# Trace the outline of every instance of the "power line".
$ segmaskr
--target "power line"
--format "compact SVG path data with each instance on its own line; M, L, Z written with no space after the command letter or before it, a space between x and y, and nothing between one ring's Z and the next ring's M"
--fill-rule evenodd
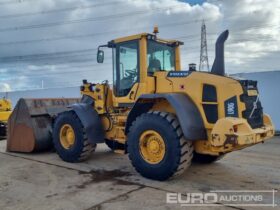
M10 69L15 68L19 68L33 66L47 66L51 67L53 66L57 66L62 65L60 66L67 65L71 65L81 63L86 64L84 63L89 63L94 61L95 63L95 59L81 59L74 61L72 58L71 60L67 60L65 61L52 63L47 61L45 61L38 63L26 63L26 62L14 64L15 63L0 63L0 68L5 69L9 68Z
M53 63L47 62L41 63L20 63L16 65L5 64L3 65L2 63L2 67L0 67L2 69L13 69L18 68L22 69L29 68L31 66L50 66L50 68L54 66L65 65L69 65L83 63L83 64L88 63L95 61L95 59L80 59L75 61L72 59L69 60L60 62L55 61L57 62Z
M80 76L81 79L78 81L82 81L83 77L81 74L82 73L87 73L89 75L90 73L94 73L102 71L104 72L104 69L84 69L86 70L82 70L64 71L56 72L43 75L20 75L26 79L34 79L38 78L42 79L51 78L58 78L58 75L69 74L74 75L72 74L77 74L79 75L75 75L75 79L76 78ZM16 81L20 79L17 77L11 77L13 78L4 79L0 80L0 84L2 82L12 81ZM113 74L113 72L110 73L112 73L111 77Z
M55 56L56 57L62 55L70 55L76 53L83 53L95 51L98 49L96 48L89 48L87 49L77 50L69 51L65 51L50 53L32 54L27 55L9 56L4 57L0 57L0 62L14 61L18 60L33 59L39 59L43 57Z
M29 25L14 27L4 28L0 28L0 32L15 31L21 30L36 29L41 28L58 26L62 25L75 24L80 23L97 21L101 21L118 18L129 16L142 15L142 14L146 15L147 14L147 10L140 10L138 11L131 12L125 13L115 14L111 15L101 16L89 18L82 19L78 19L65 21L61 21L46 23L39 24ZM175 6L171 6L159 8L154 8L149 10L148 12L153 11L159 12L160 11L168 9L175 8L179 7L181 5L177 5Z
M38 78L51 77L57 75L66 74L72 74L77 73L79 74L85 72L90 72L88 73L99 71L105 71L102 69L92 69L80 70L82 69L76 70L61 71L59 71L63 69L67 69L70 67L66 68L67 67L63 68L59 68L55 70L58 72L54 72L46 74L33 74L35 73L30 74L26 74L20 75L27 78ZM4 79L2 77L0 81L15 80L19 79L17 78L19 77L12 77L14 78ZM98 65L90 65L85 66L81 65L82 66L77 66L75 67L80 68L93 67ZM105 64L103 64L103 68L105 65L109 65L109 63ZM99 65L101 64L97 64ZM41 70L43 70L42 68Z
M112 35L112 33L117 33L121 32L122 33L129 29L123 29L121 30L116 30L101 32L86 34L74 35L70 35L57 37L45 38L41 39L27 40L11 42L0 42L0 45L4 45L21 44L27 44L35 42L40 42L51 41L67 39L83 38L88 37L92 37L96 36L109 34ZM202 20L199 19L194 20L190 21L176 22L159 25L160 28L170 27L184 25L195 23L196 23ZM138 27L133 29L144 29L148 28L148 26L146 27ZM190 35L193 36L195 35ZM131 30L130 28L129 30Z
M26 3L30 1L38 1L36 0L16 0L12 1L8 1L0 2L0 5L4 5L15 4Z
M91 48L93 49L74 50L70 51L66 51L51 53L33 54L26 55L14 56L0 57L0 64L2 63L22 61L30 61L39 60L52 59L71 58L81 56L95 56L96 54L97 48Z
M75 50L67 51L63 51L51 53L47 53L23 55L12 56L0 57L0 63L7 62L26 61L40 60L49 59L55 59L68 58L80 56L88 56L90 55L95 56L96 54L97 48L86 48L88 49ZM199 47L199 45L186 45L186 46L181 49L187 48L186 49L186 51L190 51L190 50L194 49L198 51ZM262 50L262 52L275 52L275 50ZM186 37L190 37L188 36L181 36L181 38ZM207 51L213 51L214 45L213 48ZM185 41L185 38L180 40ZM194 41L193 39L192 42Z
M2 62L6 62L13 61L13 62L20 61L32 61L37 60L35 61L49 59L47 60L53 61L57 59L68 58L74 58L79 56L83 56L83 57L91 55L97 55L92 53L98 49L94 48L90 48L92 49L87 49L70 51L66 51L51 53L36 54L26 55L16 56L4 57L0 58L1 63ZM195 52L193 51L194 49L196 53L197 52L199 47L195 48L190 48L190 45L185 46L188 47L185 51L190 52ZM90 61L94 59L82 59L84 60L79 59L79 62ZM268 50L262 50L262 52L272 52L274 51ZM185 37L189 39L192 35L188 36L181 36L181 38ZM67 62L68 63L74 62L72 60ZM55 65L59 64L60 63L56 62ZM248 59L255 59L253 58L245 58ZM213 52L213 49L209 50ZM49 63L45 64L49 66ZM232 55L231 58L233 58Z
M20 60L31 59L39 59L43 57L55 56L56 57L62 55L67 55L79 53L85 53L95 51L98 49L96 48L87 48L89 49L75 50L69 51L65 51L50 53L45 53L24 55L10 56L0 57L0 62L4 62ZM187 38L190 36L183 36Z
M63 64L74 63L80 63L95 60L96 52L94 52L98 49L93 48L95 49L90 49L80 50L61 52L51 53L41 54L37 54L21 56L17 56L13 57L13 56L9 57L5 57L3 58L8 58L7 60L3 59L0 59L0 61L3 65L4 62L24 62L31 61L35 62L36 61L49 60L48 64L47 62L42 65L51 65L51 64L52 62L57 60L58 59L71 59L68 61L58 62L54 62L52 65L55 65L63 63ZM187 48L183 48L182 47L181 52L186 52L190 53L191 52L195 52L199 53L199 46L195 47L191 47L188 44ZM276 51L266 50L262 50L262 52L267 53L274 52ZM82 58L77 59L80 61L73 61L73 59L77 58L82 56L84 58ZM106 55L106 59L110 59L110 55ZM214 51L213 47L212 49L207 50L212 52ZM90 56L93 58L84 59L88 56ZM278 55L273 55L273 56L278 57ZM10 65L8 68L12 68ZM93 52L88 52L91 51Z
M92 69L82 70L78 69L80 70L69 71L65 71L53 72L46 75L47 74L33 74L21 75L23 76L27 76L28 80L29 79L44 77L52 77L56 75L64 74L79 73L90 73L98 71L105 71L102 69ZM81 68L89 67L93 67L101 64L96 64L94 65L85 65L75 66L76 68L80 67ZM10 78L8 79L3 80L5 81L11 81L19 79L17 78ZM68 69L73 67L63 67L65 68L59 68L55 70L57 71L63 69ZM109 65L111 63L105 63ZM103 65L102 65L103 67L105 66ZM44 71L43 69L42 71Z
M29 78L38 77L47 77L55 75L76 73L83 72L91 72L97 70L104 71L104 66L111 65L113 64L109 62L108 63L104 63L104 65L96 64L77 65L75 66L57 67L55 69L45 69L46 67L34 70L34 72L37 71L44 71L44 73L40 72L39 73L25 74L21 75ZM69 70L69 69L76 68L83 68L90 67L92 68L96 66L99 66L100 68L101 69L97 69L83 70L83 71L79 69L80 70ZM49 72L48 74L44 74L46 70L57 71L55 72ZM245 59L258 59L256 58L242 58ZM232 57L232 56L229 58L241 58L239 57ZM60 71L64 69L68 69L67 71ZM30 69L28 73L30 73L31 70ZM8 79L3 79L6 80ZM112 71L111 69L110 71Z
M109 2L96 4L92 4L85 6L79 6L63 8L50 10L45 10L36 12L32 12L22 13L14 14L0 15L0 19L16 18L21 17L29 16L40 15L44 15L48 14L64 12L71 11L79 9L85 9L99 7L110 5L118 4L119 3L124 3L120 1L113 1Z
M96 66L101 67L99 66L103 67L103 65L112 65L112 62L107 62L102 64L102 65L92 61L88 62L83 62L83 64L81 65L69 65L69 62L64 64L68 64L68 66L63 66L63 67L55 65L49 66L51 67L46 66L46 65L42 67L38 66L37 65L37 69L28 69L28 73L30 72L35 72L44 70L43 74L42 72L37 72L40 73L43 75L47 75L45 73L46 70L52 71L56 70L55 71L66 69L76 68L87 67L94 67ZM16 69L9 69L9 72L5 72L7 73L14 72L18 72L22 70ZM76 62L79 63L81 62ZM34 75L33 73L31 74ZM36 75L38 75L37 73Z
M68 74L76 74L87 73L91 73L100 71L104 71L104 69L88 69L82 70L78 69L80 70L65 71L61 71L50 73L46 75L46 74L41 75L39 74L33 74L21 75L27 78L26 79L44 78L47 78L63 74L67 73ZM18 80L18 78L16 77L12 77L14 78L4 79L0 80L1 81L11 81ZM83 68L88 67L92 67L97 65L88 65L84 66L82 65L80 66L75 66L78 67ZM272 71L275 68L271 68ZM57 69L57 70L61 70L62 68L61 69ZM248 69L252 69L250 68L245 68ZM109 65L109 64L110 63L106 64ZM105 66L103 65L102 65L103 67ZM244 67L241 68L244 69ZM112 74L114 73L112 72L111 72ZM96 64L99 65L101 64ZM66 69L65 67L64 69Z
M4 42L0 43L0 45L4 45L19 44L25 44L35 42L50 41L66 39L77 38L82 38L94 36L107 34L117 32L123 32L123 30L118 30L116 31L112 31L97 33L88 34L80 35L65 36L49 38L42 39L28 40L19 41L11 42ZM196 22L200 21L199 20L195 20L193 21L183 22L179 23L165 24L160 27L163 27L173 26L179 25L188 24ZM246 29L255 28L260 28L260 26L255 26L251 27L246 27ZM165 8L163 8L155 8L155 10L161 10ZM119 15L125 15L130 14L132 13L128 13L124 14L116 14ZM19 30L19 27L17 27L15 28L12 29ZM105 16L108 17L114 17L114 15L112 16ZM104 18L102 17L95 17L98 18ZM38 26L40 25L35 25ZM274 25L269 25L272 26ZM1 28L0 31L2 30ZM170 8L169 6L168 8ZM88 20L87 18L86 20ZM143 26L142 28L144 28ZM243 28L242 30L244 30Z
M93 33L88 34L72 35L63 36L46 38L36 39L31 40L27 40L8 42L0 42L0 45L10 45L27 44L39 42L45 42L61 40L68 39L77 39L82 38L91 37L109 34L112 35L112 33L117 33L125 31L127 29L123 29L121 30L115 30L103 32ZM179 22L180 23L177 22L159 25L159 27L163 28L176 26L185 25L198 22L202 20L196 19L198 20ZM255 39L266 41L267 39L260 37L259 36L257 39L255 35L252 39L253 40L257 40ZM194 37L194 38L199 36L199 34L192 34L194 35L190 35L187 37ZM254 26L250 27L246 27L246 29L250 29L258 27L259 26ZM144 29L149 28L147 27L138 27L134 29L139 29L143 28ZM216 33L210 33L209 36L212 36L217 35ZM242 28L239 30L236 31L242 31L245 29L243 28ZM234 33L234 32L230 34L235 34L237 35L241 33ZM181 37L178 38L183 38L187 36L183 36ZM271 35L266 35L264 36L268 36L272 37ZM256 35L262 35L260 34L253 34ZM247 38L249 42L250 39L248 38Z

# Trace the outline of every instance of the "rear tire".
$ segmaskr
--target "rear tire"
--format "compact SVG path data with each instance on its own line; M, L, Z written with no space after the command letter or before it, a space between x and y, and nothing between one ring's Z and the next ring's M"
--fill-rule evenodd
M7 135L7 124L3 122L0 122L0 140L6 139Z
M128 153L132 164L138 173L147 178L161 181L180 175L190 166L193 155L193 147L192 143L184 138L181 128L177 119L173 114L155 111L143 114L135 120L130 128L128 136ZM143 147L142 141L148 131L149 136L147 137L148 141ZM156 147L155 159L153 154L150 156L146 154L151 154L150 150L153 152ZM154 146L153 141L160 141L159 146ZM157 152L160 147L165 154L162 157L161 152ZM152 148L146 152L145 146Z
M2 140L6 138L7 136L7 123L1 122L0 120L0 140Z
M215 156L203 154L201 154L194 152L193 161L193 162L197 163L206 164L210 164L215 162L223 158L226 155Z
M93 145L88 142L83 126L80 120L76 114L72 111L67 111L69 112L64 112L59 115L56 119L54 124L53 133L53 143L57 153L61 159L67 162L80 162L85 160L89 158L92 152L95 151L96 145L97 144ZM74 141L68 142L62 138L64 131L65 126L71 129ZM66 137L69 134L65 134Z

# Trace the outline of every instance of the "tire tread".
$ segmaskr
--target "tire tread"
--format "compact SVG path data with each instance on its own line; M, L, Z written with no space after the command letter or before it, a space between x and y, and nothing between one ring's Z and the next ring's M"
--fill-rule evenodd
M174 155L179 156L179 160L171 173L170 177L166 178L172 178L177 177L185 172L186 170L191 164L193 156L193 151L194 151L192 142L188 141L185 139L181 128L176 116L173 114L166 112L155 111L151 111L147 113L145 113L136 118L129 130L128 139L128 149L130 144L129 138L133 135L133 130L136 124L141 121L149 120L150 118L151 117L156 116L160 116L162 120L163 120L167 121L176 136L176 140L178 141L178 153ZM129 158L131 161L133 166L137 172L144 176L142 172L133 161L133 155L129 150Z
M54 126L56 126L56 121L58 121L61 117L65 117L65 115L70 118L77 122L79 124L79 128L78 132L81 132L83 137L82 142L83 140L83 147L81 152L77 158L69 160L69 162L81 162L86 160L91 156L92 152L94 152L96 148L96 144L94 144L94 145L89 142L83 126L81 121L77 115L72 111L68 111L60 114L56 119ZM60 157L64 160L64 157L58 152L57 152ZM54 144L55 146L55 141ZM55 139L54 137L53 139ZM67 116L68 115L70 116Z

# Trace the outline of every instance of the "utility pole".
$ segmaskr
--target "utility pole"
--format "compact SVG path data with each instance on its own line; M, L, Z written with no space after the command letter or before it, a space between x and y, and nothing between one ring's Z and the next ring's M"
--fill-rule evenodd
M203 19L201 30L201 43L200 56L200 60L199 71L209 71L208 53L207 48L207 44L206 31L206 27L205 22Z

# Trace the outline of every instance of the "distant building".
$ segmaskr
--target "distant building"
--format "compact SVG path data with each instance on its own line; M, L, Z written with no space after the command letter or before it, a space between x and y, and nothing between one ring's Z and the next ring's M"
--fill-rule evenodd
M8 92L8 97L12 102L13 106L15 106L17 102L20 98L54 98L63 97L67 98L80 97L80 87L76 86L78 87L55 88L44 89L32 90L26 90L20 91ZM6 93L2 93L4 92L0 93L0 97L5 97L6 95Z

